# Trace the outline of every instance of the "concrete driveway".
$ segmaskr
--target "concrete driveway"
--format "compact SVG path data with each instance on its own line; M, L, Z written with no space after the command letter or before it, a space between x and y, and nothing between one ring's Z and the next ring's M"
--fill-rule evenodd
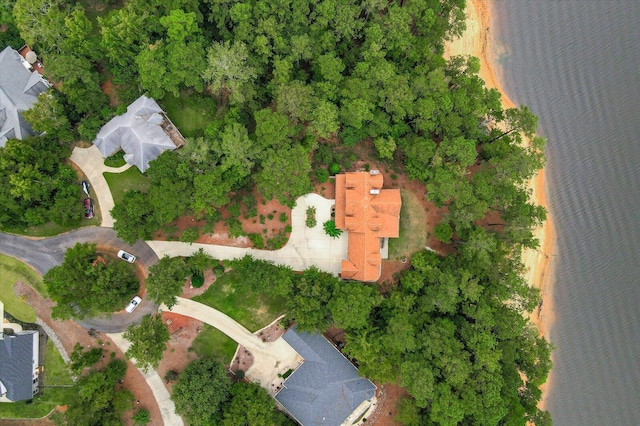
M87 227L53 237L41 239L32 239L24 237L0 232L0 253L16 258L28 264L43 276L50 268L62 264L66 250L78 243L94 243L100 246L116 249L123 249L139 257L135 265L144 269L146 275L148 268L159 260L154 251L143 241L139 240L132 246L117 237L113 229L97 227ZM125 312L113 314L109 317L98 317L75 322L88 329L92 328L102 332L117 332L124 331L129 324L138 323L145 314L156 312L158 305L145 297L139 307L131 315Z
M124 171L132 166L128 164L118 168L109 167L104 165L104 159L96 146L93 145L88 148L83 148L75 147L70 158L83 172L87 177L97 198L102 216L101 226L106 227L113 228L114 220L110 213L114 206L114 201L106 180L103 174L104 172L119 173Z
M160 410L164 425L171 426L184 426L183 420L175 411L175 403L170 399L170 395L157 371L150 368L148 372L138 369L144 378L152 392ZM123 353L127 351L131 344L130 342L122 337L122 333L106 334ZM136 360L132 360L134 365Z
M284 339L280 338L273 342L265 342L259 337L225 314L215 309L190 299L178 298L178 303L169 311L194 318L213 326L250 351L254 357L254 362L246 373L248 379L259 382L261 386L269 391L273 383L280 382L278 375L283 373L290 369L295 369L303 360L298 354ZM165 305L160 308L168 311Z
M190 256L201 248L215 258L220 260L240 258L247 254L259 259L271 261L275 263L288 266L297 271L302 271L314 265L321 270L337 275L341 270L342 259L347 259L347 232L343 233L339 238L331 238L325 234L322 224L331 218L331 207L335 204L335 200L328 200L317 194L307 194L298 198L292 213L292 231L288 242L282 249L272 251L194 243L192 244L168 241L147 241L147 243L156 253L160 257L167 255L171 257L180 256ZM307 228L306 223L306 209L310 206L316 207L316 215L317 223L314 228Z

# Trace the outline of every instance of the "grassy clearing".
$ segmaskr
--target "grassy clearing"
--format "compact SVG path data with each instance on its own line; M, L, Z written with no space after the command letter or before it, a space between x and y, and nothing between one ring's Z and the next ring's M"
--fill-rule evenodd
M217 109L215 101L209 97L188 92L183 92L180 97L176 97L170 94L166 95L159 103L166 112L169 117L185 137L196 137L204 135L204 131L208 123L214 119Z
M70 387L63 388L48 388L35 396L31 403L23 401L12 403L0 403L0 419L23 418L29 418L36 419L41 418L47 415L58 405L66 405L74 395L74 389Z
M114 200L115 204L121 203L127 191L137 190L146 192L150 185L150 179L141 173L137 167L134 166L121 173L104 173L104 176L108 184Z
M124 152L122 151L118 151L113 155L105 159L104 162L105 166L111 167L118 168L125 165L127 163L126 162L123 157L124 157Z
M34 309L29 305L18 298L13 291L13 287L16 281L21 281L31 286L40 294L44 297L47 297L43 282L39 274L24 263L11 257L0 255L0 292L5 310L17 319L21 321L31 323L35 322L36 316Z
M208 324L204 324L203 330L201 331L193 342L189 350L194 352L200 357L209 357L214 359L221 363L226 364L230 363L238 344L223 333Z
M427 233L425 221L426 213L420 201L416 195L409 191L405 190L401 190L402 206L400 216L400 225L399 238L389 238L389 258L395 260L405 257L409 257L414 253L423 249L427 244Z
M240 275L234 271L230 271L219 278L201 295L194 297L193 300L215 308L229 316L251 331L255 331L268 325L279 316L285 312L285 298L276 297L266 294L258 294L245 284Z
M8 226L3 227L1 231L19 235L34 237L49 237L58 235L77 229L90 226L100 226L101 220L99 209L94 207L95 215L93 219L87 219L83 218L79 225L75 226L63 226L51 222L41 225L28 227ZM78 203L78 210L82 210L84 213L83 200L79 198ZM97 202L94 198L94 204L97 208Z
M73 384L71 373L59 352L51 340L47 340L45 352L45 357L44 382L45 386L61 386Z

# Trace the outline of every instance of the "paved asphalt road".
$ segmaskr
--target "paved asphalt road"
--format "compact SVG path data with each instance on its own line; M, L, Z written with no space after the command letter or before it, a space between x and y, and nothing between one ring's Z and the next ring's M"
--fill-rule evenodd
M33 239L0 232L0 253L17 258L32 266L38 272L43 275L51 268L62 263L66 249L73 246L79 242L95 243L99 246L116 250L122 249L139 257L136 263L138 267L148 268L159 260L154 251L144 241L139 240L132 246L117 237L114 229L98 227L87 227L53 237L41 239ZM112 333L124 331L129 324L139 322L145 314L156 312L158 305L150 301L145 297L139 307L132 314L124 313L114 314L109 318L93 318L82 321L75 321L80 325L88 329L93 328L98 331Z

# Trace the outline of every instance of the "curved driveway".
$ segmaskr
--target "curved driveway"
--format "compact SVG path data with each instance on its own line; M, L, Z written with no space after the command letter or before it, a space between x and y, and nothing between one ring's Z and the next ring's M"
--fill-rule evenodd
M101 226L113 228L114 220L110 213L114 206L114 201L103 172L118 173L125 171L132 166L126 163L123 167L116 168L105 166L103 156L94 144L87 148L75 147L69 160L74 162L84 173L89 181L97 198L102 216Z
M53 237L41 239L33 239L0 232L0 253L17 258L28 264L38 272L43 275L52 268L62 263L66 250L78 243L94 243L98 245L120 249L121 248L134 254L138 257L137 263L145 269L159 261L154 251L144 241L139 240L132 246L117 238L116 232L109 228L93 227L86 227ZM132 314L123 313L119 314L114 314L110 317L88 319L84 321L74 321L86 328L92 328L102 332L119 332L125 330L129 324L140 321L145 314L156 312L158 306L150 301L146 298Z
M259 381L262 387L270 391L273 383L278 382L278 374L283 373L290 369L295 369L303 360L294 349L282 338L272 342L265 342L259 337L225 314L201 303L179 297L176 304L171 308L171 312L197 319L214 327L228 336L251 352L254 357L253 364L246 373L246 377L253 381ZM167 310L165 305L160 309Z
M180 256L190 256L201 248L215 258L220 260L240 258L246 254L250 254L257 259L267 260L279 264L288 266L297 271L301 271L313 266L337 276L341 270L342 260L347 258L348 246L347 231L337 238L329 237L324 231L322 224L326 221L331 219L331 208L336 202L316 194L310 193L298 198L291 214L292 220L292 231L286 245L278 250L263 250L196 243L185 243L174 241L147 241L148 245L161 257L167 255L171 257ZM306 211L308 207L315 207L317 224L312 229L306 226Z

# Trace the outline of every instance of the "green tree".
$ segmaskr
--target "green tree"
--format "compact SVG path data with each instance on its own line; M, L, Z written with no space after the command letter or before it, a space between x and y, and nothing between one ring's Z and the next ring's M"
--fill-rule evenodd
M121 424L123 415L130 407L130 403L125 403L132 399L130 392L115 387L124 376L127 368L124 361L116 359L110 362L104 370L93 371L87 375L81 376L74 385L74 397L69 400L68 407L62 418L63 424L70 426L75 425L110 425Z
M330 220L323 223L323 227L325 231L325 233L333 238L337 238L341 235L343 231L340 229L336 228L335 222L334 220Z
M393 155L395 151L397 146L393 138L385 138L379 137L374 140L374 144L378 153L379 157L383 159L393 159Z
M329 307L329 303L332 299L333 291L337 287L339 279L331 274L319 270L315 267L311 267L303 272L301 276L296 280L292 291L287 302L287 309L290 315L295 321L298 328L303 331L321 331L328 327L331 321L331 311Z
M131 295L138 290L138 282L134 272L134 267L128 263L113 259L107 260L97 254L95 244L78 244L68 249L62 264L51 269L45 274L44 279L45 286L52 300L57 303L52 309L52 316L59 319L80 318L111 313L122 309Z
M139 325L131 324L122 336L131 342L131 345L125 354L127 359L135 359L136 366L146 372L150 367L156 369L158 366L169 339L169 332L160 315L153 316L149 315L144 315Z
M262 168L256 177L256 182L261 195L267 199L272 199L275 195L282 204L292 205L298 197L312 191L309 175L311 168L309 157L309 153L302 145L297 145L288 150L269 150L265 155L265 159L262 163Z
M13 9L13 15L21 36L28 44L38 49L42 52L47 53L58 50L65 37L64 27L65 11L65 4L57 0L16 0Z
M186 279L189 276L190 272L188 267L182 258L178 257L171 258L165 255L157 264L153 265L149 268L149 276L147 280L147 290L149 297L160 304L165 304L169 309L177 303L176 297L180 295Z
M51 136L63 142L69 142L73 137L73 135L69 121L64 110L63 106L58 99L54 90L50 89L38 95L38 101L28 110L22 114L32 127L32 128L38 132L46 133Z
M249 62L249 56L247 47L244 43L240 42L231 43L228 41L215 43L207 50L207 63L206 67L202 72L202 77L209 85L211 91L218 94L223 99L228 99L231 104L241 104L251 99L253 95L253 81L257 76L257 71Z
M362 328L368 325L371 312L381 301L381 299L374 287L365 285L358 282L347 281L343 282L339 282L334 291L328 305L335 324L338 328L347 329L353 329Z
M223 405L229 398L232 385L223 366L212 359L202 358L189 363L185 369L180 375L178 381L173 387L171 398L175 404L177 413L181 414L190 425L203 425L216 424L220 419L222 415L221 409Z
M270 425L274 426L291 424L284 414L276 409L273 398L268 394L266 390L256 383L236 382L231 389L231 400L223 407L223 417L220 423L223 426L255 426Z

